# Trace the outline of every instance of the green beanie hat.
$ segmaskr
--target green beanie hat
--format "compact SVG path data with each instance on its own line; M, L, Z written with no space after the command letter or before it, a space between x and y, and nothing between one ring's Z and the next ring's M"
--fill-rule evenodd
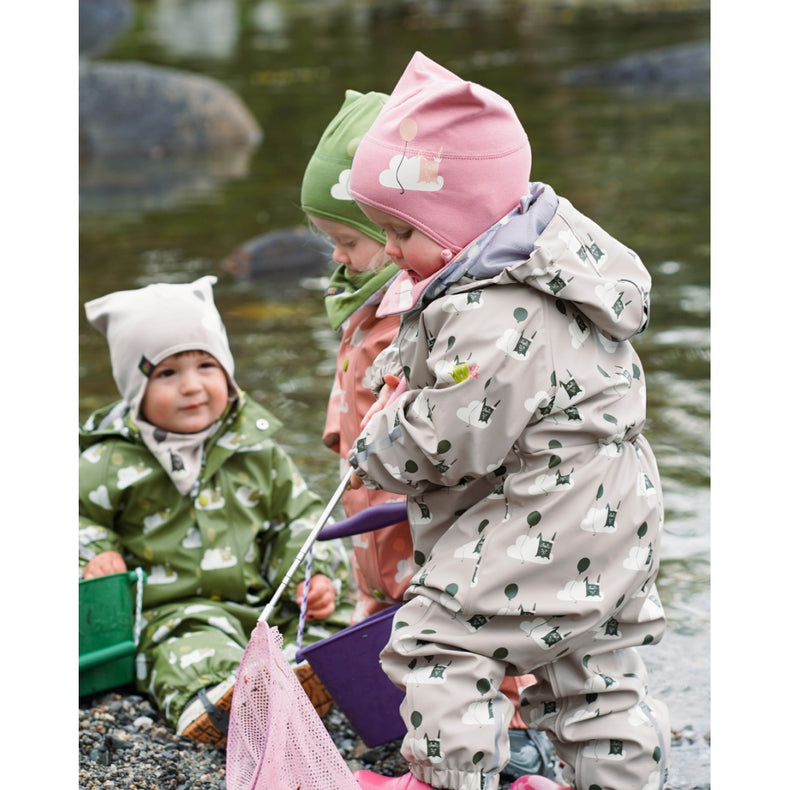
M354 227L379 242L385 243L385 235L381 228L369 220L356 203L348 191L348 184L353 156L362 138L375 120L388 98L386 94L371 92L363 94L353 90L347 90L340 110L324 131L304 173L301 192L301 207L303 212Z

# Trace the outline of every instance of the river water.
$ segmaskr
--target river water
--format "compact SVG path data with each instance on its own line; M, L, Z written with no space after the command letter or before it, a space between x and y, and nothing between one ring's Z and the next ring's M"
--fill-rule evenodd
M240 384L286 422L280 438L317 491L327 497L336 484L336 461L320 441L337 340L321 311L321 272L307 280L262 278L236 282L221 263L240 243L266 232L304 224L298 205L301 174L320 133L339 106L345 89L390 91L414 50L422 51L460 75L498 91L511 101L528 131L533 151L533 179L544 181L640 254L653 277L653 314L649 330L636 341L648 381L648 436L657 454L665 490L666 520L660 587L670 624L663 643L642 651L651 671L652 691L671 706L673 728L685 736L673 745L672 788L709 786L710 510L709 496L710 248L709 94L689 85L617 87L569 82L566 71L662 47L708 40L707 12L662 13L633 10L639 3L624 3L628 10L593 14L575 3L517 2L464 3L258 2L235 0L137 2L133 22L100 57L105 60L138 60L213 76L238 93L263 128L264 139L253 151L183 160L83 162L80 169L79 338L79 418L116 397L104 339L85 323L81 303L111 291L162 281L184 282L209 273L217 274L216 299L228 327Z

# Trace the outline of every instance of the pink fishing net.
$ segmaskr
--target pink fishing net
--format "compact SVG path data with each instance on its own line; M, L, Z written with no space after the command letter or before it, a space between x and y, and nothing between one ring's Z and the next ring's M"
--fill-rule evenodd
M282 652L282 636L276 628L269 628L262 619L256 626L242 658L233 695L226 754L226 790L359 790L359 786L344 761Z

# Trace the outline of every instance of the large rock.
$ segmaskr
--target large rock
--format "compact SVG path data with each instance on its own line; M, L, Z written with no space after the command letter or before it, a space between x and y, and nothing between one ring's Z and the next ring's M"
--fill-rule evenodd
M120 34L128 27L132 17L132 9L129 0L79 0L79 52L81 56L91 57L105 52Z
M326 237L306 227L298 227L279 229L251 238L232 251L221 263L221 267L238 281L251 282L277 282L281 284L289 281L295 284L300 278L330 274L335 265L332 261L333 246Z
M178 70L135 62L81 62L79 74L79 136L81 156L112 156L138 154L154 157L226 148L255 146L262 138L262 132L257 122L238 96L215 79Z
M607 86L637 95L649 95L664 94L673 95L710 96L710 41L696 41L637 53L608 62L568 70L563 75L563 80L566 84Z
M146 212L166 210L198 200L206 199L227 181L247 178L253 149L234 148L197 153L169 156L157 159L141 156L97 157L81 160L79 170L79 212L85 216L110 216L117 215L136 216Z

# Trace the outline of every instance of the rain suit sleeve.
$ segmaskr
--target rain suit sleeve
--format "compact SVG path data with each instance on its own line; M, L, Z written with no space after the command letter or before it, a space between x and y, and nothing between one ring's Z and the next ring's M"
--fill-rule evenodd
M518 291L525 292L524 286L506 286L471 292L477 310L485 307L485 318L477 321L466 312L442 310L443 299L431 303L421 314L419 336L432 339L425 346L424 368L411 371L409 389L370 420L348 458L367 485L399 493L419 493L438 487L451 487L496 471L531 417L525 396L532 387L528 382L546 379L545 357L538 349L548 342L541 331L541 309L519 312ZM527 355L512 355L499 346L510 342L512 334L522 335L529 347ZM415 389L415 380L427 383ZM468 294L459 294L465 303ZM378 485L369 482L368 474ZM495 411L498 419L490 419Z
M115 530L115 515L121 506L123 494L115 476L108 475L108 467L115 442L103 441L93 445L80 455L79 466L79 565L82 569L94 556L106 551L115 551L124 554L121 538Z

